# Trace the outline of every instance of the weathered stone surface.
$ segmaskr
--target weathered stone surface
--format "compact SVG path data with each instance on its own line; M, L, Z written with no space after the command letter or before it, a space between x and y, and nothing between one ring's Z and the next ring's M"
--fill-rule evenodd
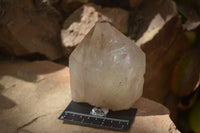
M177 48L175 50L174 47L180 47L175 43L175 39L180 39L176 37L179 33L179 29L180 25L177 18L176 19L177 14L175 4L170 0L165 0L167 1L162 0L162 2L157 1L153 3L152 1L143 1L139 11L137 10L138 16L148 16L144 18L140 18L140 24L137 20L137 16L136 18L130 21L136 22L131 27L131 34L138 33L134 38L136 38L136 44L141 47L144 51L146 55L147 59L147 70L145 75L144 92L143 96L160 102L164 102L163 101L170 88L170 83L171 73L175 65L175 63L178 59L180 55L176 54L177 52L180 53ZM155 10L150 13L153 5Z
M39 0L22 0L18 1L14 0L8 1L1 1L1 8L2 14L1 12L0 27L0 44L1 52L3 52L18 56L22 56L28 54L37 53L42 54L49 58L53 60L58 58L62 56L61 48L60 35L60 29L61 27L59 23L60 18L60 14L51 6Z
M10 62L0 62L0 98L1 102L0 107L0 128L2 133L57 133L77 133L84 132L91 133L95 132L100 133L106 133L104 132L112 133L117 132L102 129L86 127L72 124L64 123L58 119L59 116L66 107L71 100L71 96L69 84L69 69L66 67L46 61L39 61L30 63L22 61L12 63ZM169 117L169 112L167 108L162 105L150 100L144 98L140 98L133 107L138 108L138 112L134 123L131 128L130 133L134 132L135 133L176 133L178 132Z
M69 58L69 62L71 81L72 99L77 102L86 102L98 107L108 108L112 110L118 110L129 109L133 104L137 100L141 97L143 90L144 77L145 69L145 56L144 52L129 39L116 29L108 23L97 23L94 27L86 36L83 40L76 48L72 53Z
M38 118L54 113L58 111L62 111L69 101L71 99L69 85L69 72L68 68L63 66L46 61L29 63L21 61L16 63L5 62L1 62L0 69L0 79L1 93L0 95L1 99L0 112L0 126L1 130L0 132L5 133L14 133L15 131L20 132L24 125L30 122L34 121Z
M134 107L135 107L139 108L137 116L131 128L128 132L133 133L180 133L176 128L171 120L170 121L169 115L169 111L163 106L159 104L147 99L141 98L138 102ZM37 132L40 133L46 131L52 133L59 131L61 133L65 133L66 131L70 133L81 133L79 132L90 133L94 132L101 133L113 133L118 131L112 131L94 128L87 127L70 124L66 123L62 123L62 121L57 120L57 116L62 112L58 111L57 113L48 115L41 118L40 118L30 125L29 125L22 129L25 131ZM46 126L40 126L43 125L47 122L49 123L44 125Z
M181 28L181 24L177 14L176 7L175 3L171 0L156 0L154 1L151 0L147 1L143 1L136 11L135 11L131 21L132 25L130 27L130 33L135 40L137 45L140 46L145 53L147 58L146 65L146 69L144 87L144 91L143 96L157 101L164 104L168 106L170 110L173 110L173 114L177 112L177 106L178 98L174 96L171 92L171 82L172 74L176 64L186 49L188 49L188 43L182 32ZM177 116L176 114L173 116Z
M166 97L169 93L171 87L171 83L172 73L174 69L176 64L181 56L187 48L188 43L187 42L186 38L184 38L183 34L178 30L179 26L177 18L174 18L174 19L164 26L162 30L154 37L154 39L142 45L141 47L145 53L147 58L147 67L145 76L144 91L144 96L157 101L162 102L164 101ZM175 30L171 31L173 30L171 29L177 29ZM180 46L181 43L181 48ZM150 92L155 92L153 93Z
M86 4L84 5L78 9L72 14L67 18L63 25L63 30L62 28L61 35L62 43L65 49L65 54L69 56L75 46L83 40L83 39L86 35L92 28L95 24L97 22L104 21L109 22L119 30L124 33L127 33L128 31L128 23L129 13L126 11L122 9L118 8L100 8L102 7L94 4Z
M129 33L132 38L137 41L137 45L142 45L151 40L156 36L166 23L170 21L174 16L177 16L177 12L175 3L171 0L158 0L152 1L154 0L150 0L148 1L142 1L139 7L131 12L130 22L130 26Z

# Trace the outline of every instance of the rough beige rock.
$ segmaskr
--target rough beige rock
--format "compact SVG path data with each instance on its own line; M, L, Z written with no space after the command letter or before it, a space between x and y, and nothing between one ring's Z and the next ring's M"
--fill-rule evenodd
M66 19L63 25L63 28L61 32L62 45L64 46L65 50L65 54L70 55L70 54L75 46L83 40L83 39L86 35L92 28L95 24L97 22L104 21L109 22L119 30L124 33L127 33L128 31L128 21L129 15L128 11L118 8L100 8L102 7L94 4L86 4L82 6L82 7L78 9Z
M69 85L69 68L51 62L45 61L39 61L30 63L22 61L18 61L16 62L0 62L0 95L1 99L0 110L0 132L5 133L67 133L78 133L82 132L87 133L91 133L95 132L100 133L112 133L117 132L101 129L93 128L82 126L65 123L57 118L63 111L71 100L71 97ZM140 133L178 133L178 132L173 123L169 117L169 112L167 108L153 101L144 98L140 98L133 107L138 108L138 112L134 123L131 128L129 132ZM10 103L9 107L6 105Z
M60 39L60 26L59 21L61 16L51 5L46 5L39 0L22 0L18 1L14 0L7 1L1 1L1 10L2 12L0 22L0 44L1 52L7 53L18 56L22 56L27 54L38 53L44 55L50 59L54 60L62 56L61 46Z
M72 99L77 102L85 102L98 107L108 108L112 110L118 110L129 109L133 104L137 100L141 97L143 90L144 77L145 69L145 56L144 52L129 39L116 29L108 23L97 23L94 27L86 36L83 40L76 48L72 53L69 58L69 62L71 81Z

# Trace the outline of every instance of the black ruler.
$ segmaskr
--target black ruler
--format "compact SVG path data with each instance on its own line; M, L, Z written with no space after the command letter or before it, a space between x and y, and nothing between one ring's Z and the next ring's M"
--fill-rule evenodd
M108 112L104 112L97 108L88 104L84 103L78 103L71 101L71 102L58 119L63 120L72 123L79 124L87 126L102 128L104 128L114 130L125 131L129 130L134 120L137 110L132 108L132 109L120 111L113 111L109 110ZM97 115L96 112L94 111L97 111ZM94 112L95 112L95 113L91 113Z

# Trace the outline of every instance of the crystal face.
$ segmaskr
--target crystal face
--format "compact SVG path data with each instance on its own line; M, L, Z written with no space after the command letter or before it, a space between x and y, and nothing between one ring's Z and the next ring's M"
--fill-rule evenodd
M120 110L127 109L131 107L135 101L141 97L143 90L144 77L145 69L145 56L144 52L129 39L108 23L97 23L93 28L86 36L83 40L75 49L70 56L69 60L70 76L71 87L72 99L77 102L85 102L95 106L100 107L108 108L112 110Z

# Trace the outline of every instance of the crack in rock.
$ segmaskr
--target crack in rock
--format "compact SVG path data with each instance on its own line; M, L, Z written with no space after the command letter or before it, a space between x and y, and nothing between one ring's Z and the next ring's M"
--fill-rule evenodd
M20 130L27 126L28 126L40 118L45 116L47 115L43 115L39 116L33 119L29 122L21 126L16 129L16 133L19 133Z

